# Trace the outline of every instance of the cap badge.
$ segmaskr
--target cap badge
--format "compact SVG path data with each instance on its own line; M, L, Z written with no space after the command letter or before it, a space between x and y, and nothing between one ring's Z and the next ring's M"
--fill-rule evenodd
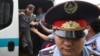
M65 12L69 14L72 14L76 12L78 8L78 6L76 2L67 2L69 3L65 3L64 8Z
M80 24L74 21L70 21L63 23L61 27L61 28L66 29L71 29L75 30L81 27L82 26L78 25Z

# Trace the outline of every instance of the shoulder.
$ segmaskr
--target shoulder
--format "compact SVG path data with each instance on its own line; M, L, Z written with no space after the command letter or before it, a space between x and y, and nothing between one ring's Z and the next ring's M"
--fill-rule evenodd
M98 41L99 39L100 41L100 32L96 35Z
M56 45L53 45L53 46L40 50L38 55L41 56L46 56L44 55L48 56L51 55L52 56L54 52L54 47L55 49Z
M54 39L54 33L52 33L47 36L51 39Z
M85 44L91 44L95 42L96 40L96 42L100 42L100 33L97 34L93 36L87 41L86 40Z

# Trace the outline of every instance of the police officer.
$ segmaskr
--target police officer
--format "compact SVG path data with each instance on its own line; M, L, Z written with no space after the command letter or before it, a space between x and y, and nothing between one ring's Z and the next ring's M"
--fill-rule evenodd
M91 54L89 53L87 48L85 46L84 48L85 39L86 35L84 31L86 29L88 20L90 20L90 21L96 18L100 15L100 11L98 7L90 3L89 3L82 1L68 1L63 3L53 7L48 11L47 12L45 16L45 20L47 23L52 25L55 26L54 38L55 40L56 45L54 45L48 48L40 50L39 54L37 55L40 56L90 56Z
M94 20L89 23L88 30L89 33L87 34L86 38L87 42L86 40L85 45L91 53L91 54L95 54L99 56L100 56L100 19L95 19L97 20Z

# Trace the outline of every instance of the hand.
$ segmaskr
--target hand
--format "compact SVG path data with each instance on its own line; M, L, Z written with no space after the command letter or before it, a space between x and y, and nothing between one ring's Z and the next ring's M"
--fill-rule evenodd
M41 26L42 23L40 19L39 23Z
M24 12L20 12L19 14L20 16L24 16L26 14Z
M43 25L43 21L40 20L39 23L41 25Z
M38 22L31 21L30 24L34 26L34 25L38 25Z

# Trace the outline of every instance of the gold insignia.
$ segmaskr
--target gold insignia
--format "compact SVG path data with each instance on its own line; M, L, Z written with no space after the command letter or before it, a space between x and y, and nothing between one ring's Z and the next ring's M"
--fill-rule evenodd
M76 12L78 8L78 6L76 2L67 2L69 3L65 3L64 8L65 12L69 14L72 14Z
M69 22L64 22L66 23L62 24L61 28L71 30L75 30L81 28L81 26L79 25L80 24L74 21L67 21Z

